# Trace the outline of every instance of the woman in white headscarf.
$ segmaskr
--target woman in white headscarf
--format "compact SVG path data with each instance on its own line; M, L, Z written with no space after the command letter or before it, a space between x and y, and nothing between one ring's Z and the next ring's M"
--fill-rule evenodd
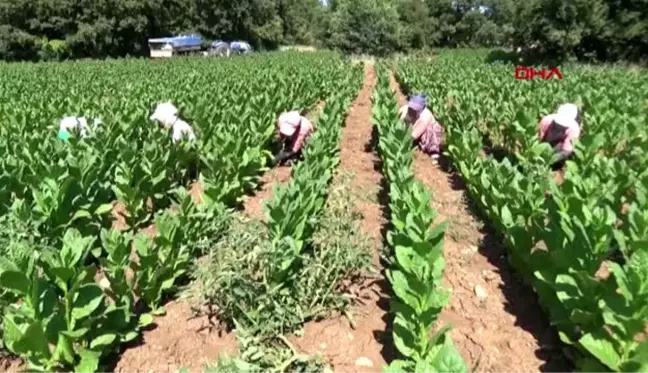
M580 125L579 108L574 104L568 103L560 106L555 113L543 117L539 124L538 137L541 142L549 143L558 155L555 165L561 165L567 160L572 157L574 149L574 141L580 137Z
M91 131L86 118L82 117L69 116L63 118L60 122L59 126L59 130L57 135L59 139L64 140L68 140L70 136L74 133L78 134L81 138L85 138L89 135ZM101 123L101 120L97 119L94 119L93 124L93 130L96 130Z
M193 129L187 122L179 118L178 110L172 103L161 103L156 108L154 112L150 117L150 119L158 122L166 129L172 129L172 141L175 143L183 139L187 139L193 142L196 138Z
M275 158L273 165L281 164L287 161L301 158L303 149L308 139L314 130L312 123L297 111L281 113L277 122L279 136L282 141L284 146L280 153Z

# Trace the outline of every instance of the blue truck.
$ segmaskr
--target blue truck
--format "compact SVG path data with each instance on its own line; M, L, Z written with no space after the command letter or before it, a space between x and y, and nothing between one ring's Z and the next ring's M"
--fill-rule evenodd
M155 58L162 58L188 54L199 53L202 49L203 39L200 35L191 34L189 35L182 35L174 37L157 38L149 39L148 43L150 51L150 57Z
M253 51L249 43L242 41L235 41L230 43L218 40L211 43L206 51L202 50L205 41L200 35L192 34L172 37L157 38L149 39L148 43L150 51L150 57L155 58L166 58L181 55L193 54L202 52L203 56L215 56L228 57L233 54L243 54Z

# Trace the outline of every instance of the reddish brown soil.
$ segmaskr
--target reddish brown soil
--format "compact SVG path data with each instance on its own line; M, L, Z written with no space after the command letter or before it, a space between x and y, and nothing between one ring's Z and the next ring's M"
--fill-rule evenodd
M203 372L206 364L213 364L219 356L226 354L237 354L238 346L234 333L220 333L210 329L211 324L206 316L194 317L189 305L185 302L171 302L165 306L167 311L166 315L157 317L155 329L143 332L142 344L124 351L119 357L113 372L177 372L181 369L185 368L192 372Z
M14 373L22 371L27 368L26 366L20 358L13 356L0 356L0 372Z
M471 370L487 372L516 371L535 372L552 368L547 366L548 353L541 350L546 346L553 344L554 331L549 327L532 291L521 285L507 267L503 248L498 245L489 233L485 233L467 206L463 186L457 174L447 173L427 156L416 151L413 165L416 176L432 194L432 204L439 214L437 222L448 221L445 242L445 286L452 291L451 301L441 314L441 323L454 325L451 335L455 344ZM393 76L391 82L401 105L405 104L406 100Z
M266 172L262 177L260 187L253 195L244 197L244 209L247 215L253 218L265 221L266 218L264 212L264 201L272 199L274 194L273 185L285 183L291 179L291 167L287 166L276 167Z
M290 340L298 350L311 354L320 354L332 365L335 372L380 372L385 362L385 355L390 354L384 350L387 326L386 297L384 290L384 279L377 282L367 281L359 292L362 303L352 308L350 314L356 327L352 326L346 317L336 316L320 322L307 323L304 328L304 337L294 337ZM375 248L373 261L375 266L379 266L379 254L381 243L381 230L385 222L379 200L379 189L382 179L381 173L373 167L379 161L371 148L372 133L371 112L371 96L376 79L373 64L365 67L365 79L363 87L349 111L342 134L340 158L341 162L335 176L334 183L338 182L343 174L350 173L352 177L351 188L358 193L355 208L362 216L360 223L361 229L370 237Z
M373 126L371 120L371 97L376 80L375 71L372 64L365 68L365 78L363 87L349 111L342 133L340 152L340 163L336 172L334 182L339 182L340 177L345 173L351 175L352 179L350 187L356 194L355 208L362 216L360 221L363 231L372 238L374 247L380 248L382 239L381 230L386 222L384 218L379 199L380 187L383 180L383 176L378 168L379 158L372 148L372 136ZM374 264L378 265L378 257L376 256Z

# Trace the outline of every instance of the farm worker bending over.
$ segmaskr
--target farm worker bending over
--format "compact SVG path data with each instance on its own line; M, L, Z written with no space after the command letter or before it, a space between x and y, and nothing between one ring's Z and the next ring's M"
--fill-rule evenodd
M172 128L172 141L176 143L184 138L193 141L196 139L195 135L190 125L186 122L179 118L178 110L172 103L162 103L157 106L155 112L151 115L150 119L158 122L166 129Z
M573 141L580 137L580 120L578 111L578 107L574 104L568 103L560 106L556 113L548 115L542 118L539 124L539 132L538 136L540 141L548 143L552 146L555 152L559 154L559 158L554 165L562 164L572 156L574 148Z
M278 119L279 136L283 143L283 149L275 158L273 165L281 164L287 160L298 159L302 158L302 151L309 137L314 130L312 123L297 111L283 112Z
M59 139L64 140L68 140L72 134L71 132L77 133L83 138L87 136L90 131L86 117L81 117L69 116L64 118L60 121L59 130L57 135ZM95 119L93 123L93 129L95 129L101 124L101 120Z
M412 138L422 152L431 156L432 159L438 159L442 140L443 130L441 126L437 121L429 109L427 109L425 96L417 95L410 98L409 103L400 108L400 119L408 126L413 124L412 133Z

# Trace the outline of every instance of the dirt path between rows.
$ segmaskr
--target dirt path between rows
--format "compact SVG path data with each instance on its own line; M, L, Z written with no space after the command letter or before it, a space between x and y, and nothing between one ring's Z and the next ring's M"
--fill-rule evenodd
M440 213L437 222L448 221L449 225L445 239L445 282L447 287L452 290L451 301L441 314L441 323L454 325L451 335L471 371L491 372L514 371L530 372L564 370L559 361L551 360L551 354L555 357L561 355L548 350L554 346L555 331L549 326L532 290L522 285L508 267L504 249L472 214L466 200L462 181L457 174L444 171L448 162L443 157L437 165L426 155L417 151L414 158L413 167L418 179L429 189L433 197L433 207ZM397 95L400 105L406 104L406 99L394 77L390 73L390 82Z
M283 166L270 169L263 175L258 189L253 194L245 196L243 203L245 213L252 218L266 221L266 217L264 213L264 201L272 199L274 194L273 186L283 184L289 182L291 179L291 172L292 168L288 166Z
M211 324L207 316L194 317L188 303L183 301L173 301L165 305L166 315L157 317L154 328L144 332L140 343L124 351L119 357L112 371L117 372L156 372L175 373L182 369L187 369L191 372L203 372L206 364L214 364L221 355L238 353L238 346L234 332L221 334L217 331L210 329Z
M304 337L290 339L298 350L311 354L320 354L332 365L335 372L380 372L385 362L385 356L390 356L390 352L384 349L388 338L387 314L388 306L385 281L382 277L376 281L368 280L359 292L360 303L349 311L356 327L351 325L348 318L340 316L333 317L323 321L307 323L304 328ZM365 66L363 87L353 103L346 119L342 134L340 161L333 183L337 183L342 174L352 174L351 188L356 192L355 208L361 215L360 226L363 232L371 238L373 249L373 264L378 269L380 265L379 260L383 230L386 222L380 201L381 192L380 188L383 178L379 168L379 158L372 150L373 130L371 119L371 97L376 80L375 69L371 63Z

